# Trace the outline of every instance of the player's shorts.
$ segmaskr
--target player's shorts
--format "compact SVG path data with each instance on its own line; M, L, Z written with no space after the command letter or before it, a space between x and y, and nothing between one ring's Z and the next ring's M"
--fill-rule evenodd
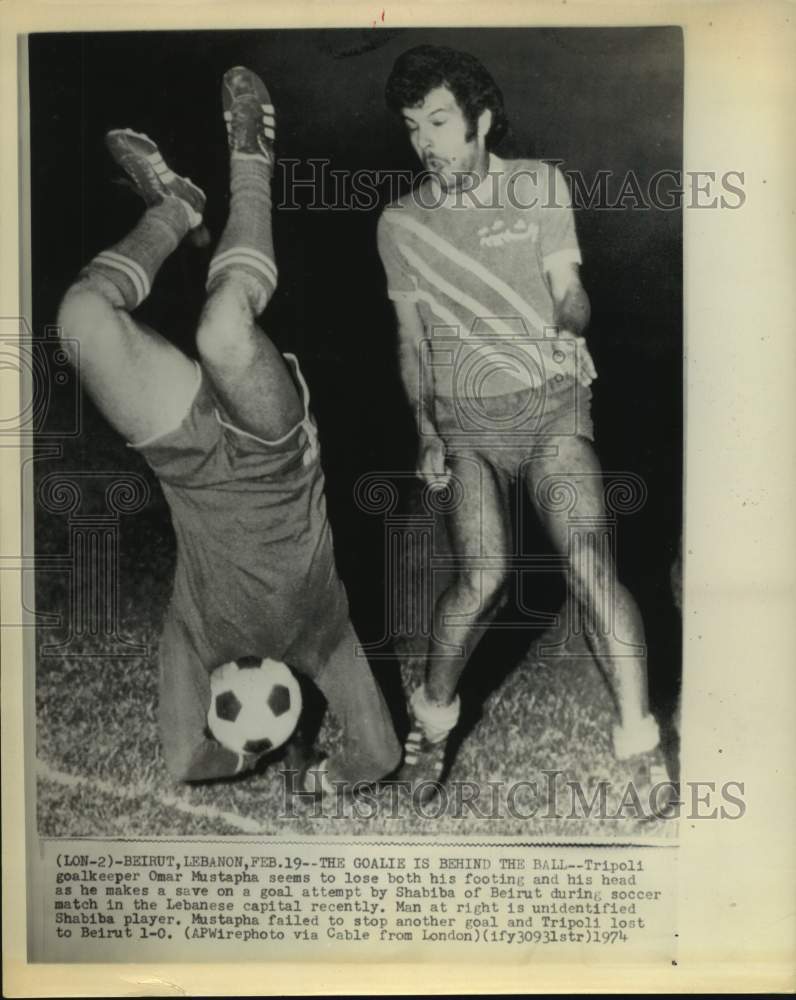
M138 447L157 475L170 508L177 542L177 562L170 614L181 622L206 670L244 655L268 656L294 665L311 676L318 671L348 622L348 601L336 572L331 533L327 517L315 425L309 410L309 394L294 357L287 356L299 392L303 394L303 417L287 433L272 441L257 437L225 421L209 379L203 374L194 399L180 426Z
M211 671L218 665L245 656L272 657L315 681L345 732L343 752L335 761L337 776L353 780L375 780L397 765L398 747L384 700L365 659L357 655L358 640L351 627L347 597L336 570L331 532L327 518L316 428L310 412L308 391L295 357L285 355L303 404L303 418L281 438L266 441L234 426L224 418L210 380L197 365L197 390L179 426L137 446L158 477L170 508L178 547L172 599L165 615L159 650L160 670L159 718L164 758L173 775L187 781L227 776L240 768L240 760L206 736Z
M178 426L161 431L148 440L129 445L142 453L161 481L175 486L196 489L222 489L228 484L254 478L258 491L266 477L279 471L286 458L298 457L305 466L311 464L318 454L317 430L309 409L309 393L295 356L287 353L284 357L302 400L304 414L301 420L285 434L276 439L268 440L255 436L225 420L211 386L200 365L195 363L196 379L194 398Z
M592 389L582 386L574 377L561 375L544 383L541 387L523 389L516 392L476 399L437 396L435 400L435 419L437 431L445 443L448 455L477 456L486 459L490 465L513 473L530 458L555 454L562 438L575 436L594 441L594 433L591 411Z

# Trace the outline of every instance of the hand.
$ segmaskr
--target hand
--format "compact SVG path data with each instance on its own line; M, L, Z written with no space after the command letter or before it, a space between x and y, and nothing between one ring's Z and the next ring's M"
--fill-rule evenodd
M587 387L598 377L595 365L588 349L585 338L565 329L559 329L559 336L561 340L573 341L571 352L567 350L569 357L567 361L573 375L582 386ZM554 361L564 360L555 357L556 350L560 350L564 345L554 348Z
M445 462L446 455L444 442L438 435L423 435L419 441L416 473L420 479L430 484L433 483L441 485L447 484L451 473Z

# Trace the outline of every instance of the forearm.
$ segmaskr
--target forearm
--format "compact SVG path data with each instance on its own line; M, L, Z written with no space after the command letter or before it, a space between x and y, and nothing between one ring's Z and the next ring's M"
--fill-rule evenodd
M434 415L434 388L433 373L430 366L424 362L421 353L423 345L410 337L401 337L399 351L400 372L406 395L419 435L428 434L435 424Z

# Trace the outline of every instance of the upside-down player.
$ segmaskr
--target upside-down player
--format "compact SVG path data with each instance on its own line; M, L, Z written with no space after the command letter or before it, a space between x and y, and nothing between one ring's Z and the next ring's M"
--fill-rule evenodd
M187 781L224 777L251 768L258 758L231 753L208 735L209 673L220 663L252 655L279 660L314 679L344 730L343 751L320 766L321 788L330 792L336 782L374 781L396 768L400 752L386 705L367 664L356 656L357 639L350 622L347 598L336 571L315 427L308 405L308 391L295 357L282 356L255 321L274 293L277 277L272 241L270 184L274 162L274 110L264 84L253 72L238 66L225 74L221 92L230 150L231 200L229 218L208 270L207 293L196 336L200 364L192 361L159 334L130 316L147 296L160 266L190 232L200 227L206 198L200 188L169 170L152 140L126 129L108 132L107 146L147 204L144 214L128 236L90 261L64 298L59 319L67 349L76 344L81 382L112 426L145 458L158 477L170 508L178 548L173 593L160 638L159 719L165 760L174 777Z

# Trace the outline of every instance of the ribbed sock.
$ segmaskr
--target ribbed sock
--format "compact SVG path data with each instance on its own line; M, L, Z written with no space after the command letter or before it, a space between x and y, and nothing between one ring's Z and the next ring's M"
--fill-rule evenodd
M149 295L154 278L165 260L176 248L189 230L188 215L182 202L177 197L166 197L161 203L148 208L134 229L118 243L97 255L81 272L81 276L98 277L115 305L132 311Z
M614 753L617 759L625 759L638 754L646 753L653 750L658 746L660 738L659 727L653 715L649 714L638 719L635 724L622 726L618 725L614 727L613 734Z
M209 292L228 273L233 271L244 276L253 307L258 314L264 309L276 287L277 273L274 256L271 217L271 166L262 155L231 153L231 196L229 218L209 268L207 286Z
M410 698L410 705L413 715L420 724L427 739L434 744L445 738L458 722L460 711L460 701L458 694L451 704L446 706L440 706L428 700L425 685L420 685L412 694Z

